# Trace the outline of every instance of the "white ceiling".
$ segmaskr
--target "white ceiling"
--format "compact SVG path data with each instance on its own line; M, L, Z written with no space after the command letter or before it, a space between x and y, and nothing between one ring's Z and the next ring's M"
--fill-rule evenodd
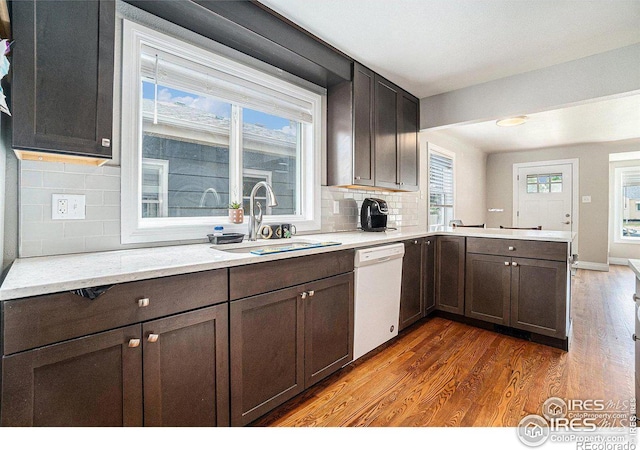
M640 0L314 0L259 0L264 4L420 98L470 86L600 53L640 42ZM635 138L640 138L640 94L628 97L532 114L527 124L510 129L497 127L494 121L456 126L436 131L456 138L487 152L547 147Z

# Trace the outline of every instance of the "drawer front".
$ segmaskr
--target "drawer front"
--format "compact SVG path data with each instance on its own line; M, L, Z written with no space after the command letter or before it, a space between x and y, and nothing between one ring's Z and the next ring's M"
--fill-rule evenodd
M354 267L354 250L344 250L267 262L231 268L229 269L230 299L233 300L269 292L352 271Z
M67 292L4 302L4 355L106 330L226 301L228 297L226 269L216 270L120 284L115 285L97 298L92 300ZM148 299L148 304L144 307L138 303L143 299Z
M506 239L480 238L469 237L467 240L467 252L496 255L559 261L567 261L568 257L568 244L560 242L534 241Z

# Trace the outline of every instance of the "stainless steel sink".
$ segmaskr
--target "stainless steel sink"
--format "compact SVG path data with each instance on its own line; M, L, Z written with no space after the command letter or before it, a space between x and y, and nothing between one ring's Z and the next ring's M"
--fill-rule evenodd
M312 246L316 246L321 243L317 241L308 241L299 239L292 240L287 239L287 241L282 243L278 242L277 244L273 241L244 243L233 245L234 244L222 245L215 245L214 249L229 253L250 253L257 250L264 249L268 249L279 250L291 248L296 246L300 248L308 248Z
M254 252L258 254L264 254L277 253L287 251L292 251L340 244L336 242L323 242L297 239L293 240L287 239L286 242L281 242L277 243L270 241L257 243L253 242L233 245L233 247L229 247L222 245L211 247L217 250L230 253L250 253Z

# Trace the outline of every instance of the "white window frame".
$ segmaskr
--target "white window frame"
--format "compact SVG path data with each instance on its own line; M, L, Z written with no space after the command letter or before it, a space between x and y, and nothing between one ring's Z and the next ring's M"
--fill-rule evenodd
M629 166L625 167L614 167L614 177L612 191L612 199L614 207L613 215L611 218L610 226L613 232L613 242L619 244L631 244L640 245L640 238L628 237L623 236L622 231L622 225L624 217L624 210L627 206L623 200L622 189L623 179L623 175L627 173L637 173L639 170L637 166Z
M158 170L159 174L158 197L159 211L161 211L162 217L168 216L168 184L169 162L168 160L162 160L149 158L145 158L141 166L149 166Z
M455 153L430 143L428 144L427 167L427 184L428 188L427 203L427 222L430 231L439 231L439 224L432 224L430 221L430 210L431 206L430 197L430 181L431 155L434 153L452 160L453 174L452 172L453 182L453 205L452 209L453 213L453 218L457 217L456 210L457 198L456 200L457 190L456 185L457 181L456 172L456 164ZM446 228L449 224L445 223L442 227Z
M172 217L141 219L141 139L142 121L140 64L142 46L152 47L218 71L224 71L261 85L278 95L302 99L310 104L313 125L300 127L303 131L300 137L302 150L298 160L300 183L298 195L300 207L297 215L265 215L264 223L294 223L299 233L320 230L321 222L320 196L323 117L323 96L183 41L124 19L123 24L122 52L121 171L121 240L123 244L182 240L205 239L215 225L223 225L226 232L247 232L248 217L244 217L246 223L237 225L227 222L225 217L216 216L206 217ZM230 161L230 171L242 171L241 161ZM230 182L237 181L241 175L230 173Z

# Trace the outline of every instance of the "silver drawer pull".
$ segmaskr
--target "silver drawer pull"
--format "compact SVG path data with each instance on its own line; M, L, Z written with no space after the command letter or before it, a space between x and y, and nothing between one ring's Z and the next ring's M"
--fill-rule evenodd
M307 292L303 292L300 294L302 299L306 299L307 295L308 295Z
M309 297L313 297L315 293L314 290L310 290L309 292L308 290L308 295Z
M150 301L150 299L148 298L143 298L138 300L138 306L141 307L146 307L149 305Z
M512 264L511 262L512 266L518 266L518 263L516 262L512 262Z
M508 249L510 251L515 251L515 247L513 246L509 246Z
M133 348L138 347L140 344L140 339L130 339L128 343L128 347Z
M159 335L157 334L149 334L148 339L147 337L148 342L153 343L157 342Z
M504 263L505 266L509 266L510 264L510 262L506 261Z

